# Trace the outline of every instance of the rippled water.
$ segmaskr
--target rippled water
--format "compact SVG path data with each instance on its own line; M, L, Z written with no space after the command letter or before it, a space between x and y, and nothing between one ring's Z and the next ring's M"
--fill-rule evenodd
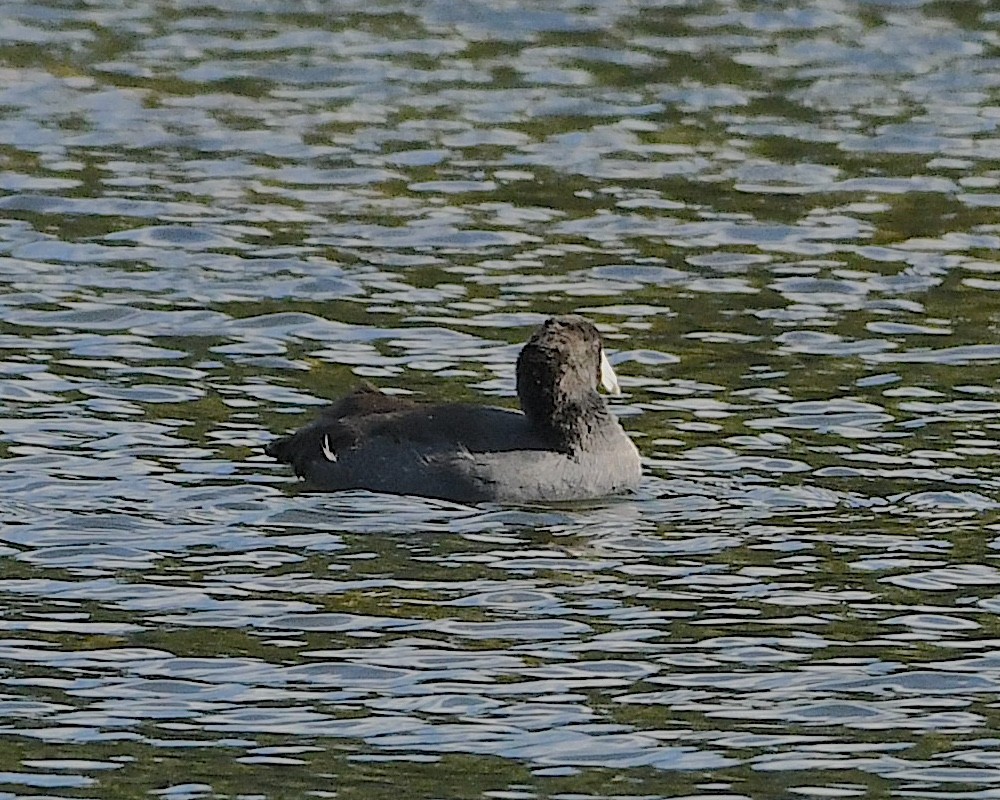
M789 4L702 0L390 3L7 0L0 31L0 796L484 798L996 797L1000 790L998 587L1000 227L1000 15L987 4L896 0ZM616 406L644 455L647 477L637 496L555 508L472 507L363 493L308 495L259 449L361 377L428 398L513 403L512 361L529 330L549 313L579 309L599 323L627 394Z

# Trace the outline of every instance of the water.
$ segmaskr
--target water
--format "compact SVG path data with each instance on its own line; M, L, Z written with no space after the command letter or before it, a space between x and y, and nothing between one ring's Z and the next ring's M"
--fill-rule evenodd
M57 2L8 0L0 39L0 796L560 798L993 797L1000 793L997 458L1000 361L997 14L987 4L898 1L744 4L723 0L551 3ZM512 361L531 328L549 314L577 310L599 323L627 394L614 406L644 454L646 478L637 496L550 508L467 507L413 498L307 494L259 449L360 378L427 398L513 404Z

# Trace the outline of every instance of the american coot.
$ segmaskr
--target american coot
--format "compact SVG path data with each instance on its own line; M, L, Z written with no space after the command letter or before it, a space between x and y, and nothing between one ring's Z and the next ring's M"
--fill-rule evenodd
M271 441L265 449L270 456L291 465L312 489L333 491L353 488L471 502L489 501L515 503L590 498L627 491L638 484L641 472L639 453L597 391L599 382L611 393L620 393L617 378L605 356L598 331L592 323L579 315L548 318L533 334L517 360L517 391L523 413L505 409L454 403L431 405L386 395L367 383L320 412L320 417L290 436Z

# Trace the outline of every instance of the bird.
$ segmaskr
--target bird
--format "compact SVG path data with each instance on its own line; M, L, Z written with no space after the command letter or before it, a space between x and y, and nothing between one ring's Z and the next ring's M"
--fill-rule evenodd
M584 316L568 314L550 317L536 329L521 350L516 363L516 387L521 410L462 403L431 404L385 394L367 381L319 412L318 417L294 433L268 442L265 453L292 468L310 490L327 491L357 489L470 503L526 504L590 499L633 491L641 480L641 459L637 448L597 390L600 383L610 394L621 394L618 378L606 356L597 327Z

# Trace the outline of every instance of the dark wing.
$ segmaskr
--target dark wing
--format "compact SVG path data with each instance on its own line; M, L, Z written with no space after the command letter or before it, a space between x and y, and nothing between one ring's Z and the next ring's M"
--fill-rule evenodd
M362 381L352 392L320 410L320 420L339 420L351 417L361 417L373 414L386 414L413 408L419 404L407 399L385 394L368 381Z
M281 462L290 464L299 476L306 477L309 463L326 454L330 454L355 446L360 432L357 422L374 416L387 415L414 408L417 404L410 400L384 394L369 382L363 382L349 394L321 410L317 419L290 435L269 442L264 449L265 453Z

